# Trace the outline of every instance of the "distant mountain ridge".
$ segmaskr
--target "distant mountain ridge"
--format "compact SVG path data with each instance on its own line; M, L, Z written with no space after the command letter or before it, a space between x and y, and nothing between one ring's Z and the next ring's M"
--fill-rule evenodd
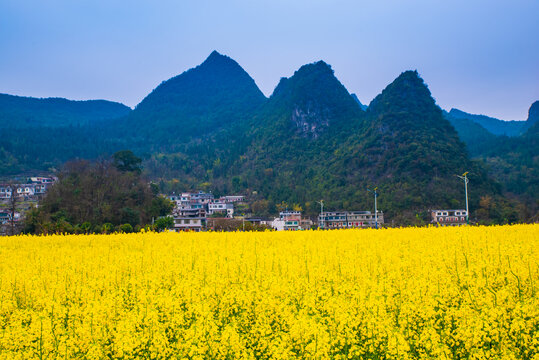
M44 126L53 127L76 126L87 125L93 122L114 119L127 115L132 109L120 103L103 100L95 100L77 101L60 98L37 98L0 94L0 128L15 127L15 128L28 127L40 127Z
M460 110L453 108L449 111L448 116L458 119L467 119L472 121L480 125L490 132L495 135L518 136L525 130L526 126L526 121L521 121L515 120L507 121L501 120L483 115L470 114Z

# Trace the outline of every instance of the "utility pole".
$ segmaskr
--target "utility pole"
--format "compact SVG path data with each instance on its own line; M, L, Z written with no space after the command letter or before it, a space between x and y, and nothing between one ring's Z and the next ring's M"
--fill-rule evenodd
M320 227L323 228L322 224L323 220L322 221L323 217L323 210L324 204L323 206L324 200L320 200L320 201L317 202L320 203L321 207L321 211L320 216L321 222Z
M377 192L377 188L376 186L373 190L367 189L370 192L374 194L375 204L375 228L378 229L377 211L377 198L378 194Z
M468 202L467 185L469 181L469 180L467 177L468 172L465 172L462 176L458 175L457 176L464 181L465 186L465 190L466 208L466 221L468 225L469 223L469 213Z

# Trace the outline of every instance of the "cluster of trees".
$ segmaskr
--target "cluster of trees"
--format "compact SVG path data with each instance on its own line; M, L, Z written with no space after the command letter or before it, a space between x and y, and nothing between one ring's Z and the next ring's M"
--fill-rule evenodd
M262 231L271 230L270 226L260 225L254 224L248 221L243 221L239 219L215 218L207 218L207 227L213 231Z
M165 218L172 211L173 205L168 199L161 197L157 186L150 183L141 176L141 160L130 151L119 151L111 158L93 162L80 160L67 163L59 174L59 181L52 186L37 208L30 210L26 216L24 232L31 233L108 233L117 231L128 232L137 231L144 227L153 227L160 229L172 226L170 218Z

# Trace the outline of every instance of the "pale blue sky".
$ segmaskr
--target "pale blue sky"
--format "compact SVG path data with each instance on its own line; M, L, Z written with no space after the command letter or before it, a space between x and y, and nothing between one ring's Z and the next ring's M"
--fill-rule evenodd
M332 65L339 80L363 102L368 104L382 89L404 70L417 69L429 86L439 105L448 111L451 107L506 119L525 119L531 102L539 99L539 1L455 0L355 0L271 0L185 1L181 0L131 1L104 0L0 0L0 92L26 96L116 100L133 107L161 82L202 62L214 49L235 59L255 80L263 92L269 96L281 77L290 75L303 64L322 59Z

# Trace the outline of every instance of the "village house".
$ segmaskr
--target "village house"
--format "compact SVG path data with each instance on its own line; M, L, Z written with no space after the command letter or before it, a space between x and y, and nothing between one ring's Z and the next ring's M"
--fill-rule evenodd
M347 224L348 228L369 227L375 227L377 222L380 227L384 222L384 217L383 212L379 211L377 217L369 211L348 211L347 214Z
M234 207L232 203L228 203L217 201L216 202L210 203L208 205L208 215L222 214L226 216L228 218L232 218L234 214Z
M431 213L432 223L437 224L443 226L456 226L465 225L467 222L466 218L467 214L466 210L461 209L457 210L430 210Z
M318 221L320 228L327 229L335 229L346 228L347 221L346 216L346 212L324 212L319 215Z
M199 217L188 217L174 216L174 226L173 230L177 232L184 231L190 231L199 232L203 230L205 223L205 218Z
M190 199L191 203L202 204L208 204L213 202L214 200L214 195L211 193L207 193L200 191L197 193L191 193L190 195Z
M205 228L206 220L206 211L204 207L180 207L173 210L174 227L174 231L193 231L197 232L201 231Z
M35 186L31 184L25 184L21 185L18 185L17 190L18 197L29 198L35 195Z
M301 224L302 218L301 212L297 211L283 211L279 213L279 218L275 218L273 222L272 221L272 226L275 230L280 231L291 231L302 230Z

